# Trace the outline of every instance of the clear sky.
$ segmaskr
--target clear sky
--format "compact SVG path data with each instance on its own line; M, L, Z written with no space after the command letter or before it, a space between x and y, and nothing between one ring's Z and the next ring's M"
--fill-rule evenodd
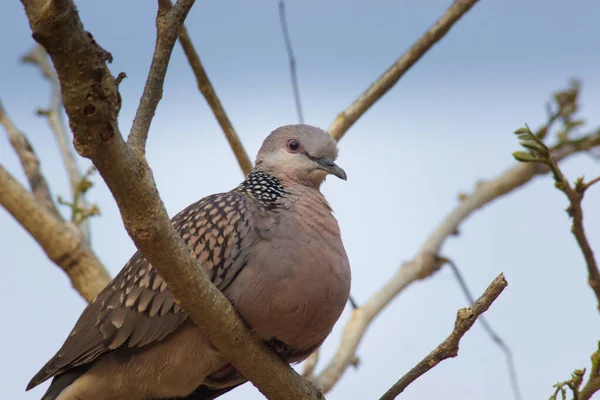
M349 181L329 180L323 188L339 220L353 270L353 294L360 305L394 273L403 260L411 259L442 218L456 206L459 191L471 192L478 180L492 178L514 164L511 153L519 148L512 132L526 122L537 127L545 117L544 104L554 90L565 87L572 76L583 79L582 114L590 128L600 126L600 46L599 3L593 0L483 0L379 102L341 140L339 164L347 170ZM498 273L504 272L510 285L485 315L514 351L524 399L548 398L555 382L567 379L575 368L589 367L589 357L600 338L600 322L591 289L587 286L584 260L570 232L566 199L545 176L474 214L442 250L459 265L474 293L479 295ZM451 1L305 1L288 1L288 21L298 62L298 72L306 122L324 128L444 12ZM212 82L252 158L264 137L277 126L297 122L278 17L277 1L197 2L186 23ZM85 305L65 276L5 211L0 208L0 284L3 399L40 399L46 385L25 394L26 383L60 346ZM165 91L151 130L147 153L161 194L171 216L202 196L232 188L243 179L224 137L200 93L180 48L176 47L165 84ZM449 270L444 269L433 277L408 287L374 322L358 350L360 368L349 370L328 399L375 399L450 333L457 309L467 304ZM0 9L0 97L17 126L26 133L36 149L54 195L68 195L67 180L51 133L33 111L49 101L48 87L34 68L21 65L17 59L34 45L21 3L5 0ZM154 43L155 2L106 0L101 2L79 2L84 25L114 57L113 74L123 71L129 76L121 85L123 107L120 117L121 130L127 133L145 80ZM512 398L503 356L477 324L463 339L458 358L446 361L408 388L404 399L454 398L503 400ZM93 221L93 248L114 276L135 250L106 187L98 176L89 197L104 213ZM600 259L600 189L591 188L584 201L585 227ZM563 170L572 180L582 174L591 179L600 174L600 164L586 154L563 163ZM0 136L0 162L21 181L26 181L8 141ZM336 349L347 312L324 346L323 361ZM261 399L250 384L223 398ZM80 158L82 169L90 164Z

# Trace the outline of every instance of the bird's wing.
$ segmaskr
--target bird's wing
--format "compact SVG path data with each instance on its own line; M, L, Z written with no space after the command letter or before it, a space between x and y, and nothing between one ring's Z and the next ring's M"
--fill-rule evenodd
M163 339L172 332L186 319L187 315L176 302L167 286L153 266L137 251L117 276L85 309L60 350L32 379L28 386L27 391L53 376L63 373L69 369L89 363L101 355L123 347L141 347ZM194 251L202 268L216 286L222 290L231 282L247 261L249 249L257 238L254 232L253 214L249 211L250 201L243 194L234 191L207 197L191 205L171 219L175 228L189 247Z

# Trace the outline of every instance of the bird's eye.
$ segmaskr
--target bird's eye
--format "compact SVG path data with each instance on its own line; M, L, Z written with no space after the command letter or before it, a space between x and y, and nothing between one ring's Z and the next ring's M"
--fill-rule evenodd
M287 144L288 149L292 152L297 152L300 148L300 142L296 139L290 139Z

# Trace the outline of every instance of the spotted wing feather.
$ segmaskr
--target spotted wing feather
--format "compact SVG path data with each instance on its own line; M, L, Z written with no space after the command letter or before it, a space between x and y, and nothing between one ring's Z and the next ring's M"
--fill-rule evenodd
M166 284L154 267L137 251L117 276L86 308L60 350L33 378L28 386L28 390L51 377L65 372L72 368L90 363L102 354L124 347L142 347L165 338L187 319L187 315L176 302ZM236 191L207 197L191 205L171 219L175 228L189 247L195 252L202 268L216 286L222 290L227 286L246 263L249 249L254 239L252 213L248 211L249 202L248 197Z

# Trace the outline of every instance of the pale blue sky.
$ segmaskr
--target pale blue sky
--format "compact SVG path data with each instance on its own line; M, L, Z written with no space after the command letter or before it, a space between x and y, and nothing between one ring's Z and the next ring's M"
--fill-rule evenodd
M535 127L545 118L544 104L554 90L565 87L571 77L583 79L582 113L591 128L600 125L600 44L599 5L598 1L483 0L347 133L341 144L339 164L347 170L349 181L329 180L323 188L340 223L353 270L353 293L359 304L391 277L402 261L412 258L427 236L457 203L457 193L472 190L477 180L491 178L512 165L517 142L511 132L526 122ZM450 239L442 253L458 263L477 296L500 271L505 273L510 285L488 312L487 318L513 348L525 400L549 397L554 382L567 379L575 368L589 367L589 357L600 337L600 322L580 252L570 233L565 199L546 176L475 214L461 228L461 236ZM311 1L287 1L288 21L298 61L298 72L306 121L324 128L406 49L447 7L451 1ZM277 126L297 122L278 17L277 1L197 2L186 23L211 79L252 158L264 137ZM3 397L13 399L40 399L46 385L25 394L25 384L60 346L85 305L64 276L4 210L0 209L0 296L3 306ZM203 196L234 187L243 178L219 128L200 94L181 50L176 48L148 145L148 156L161 194L171 215ZM349 370L328 399L375 399L450 333L456 312L466 301L446 268L432 278L409 287L378 318L359 347L361 368ZM37 151L54 195L68 193L66 178L52 136L33 110L48 103L48 87L33 68L21 66L17 59L34 45L20 2L11 0L0 7L0 98L20 129L26 132ZM155 2L106 0L79 4L84 25L115 58L111 71L128 73L121 87L123 106L120 121L122 131L127 133L144 83L154 43ZM501 400L512 398L502 355L477 324L464 338L458 358L446 361L411 386L402 397L409 399L460 398ZM89 199L98 203L104 215L93 220L93 247L114 276L134 251L108 190L98 177ZM593 247L600 253L600 188L592 188L584 200L586 230ZM572 179L582 174L591 179L600 173L600 165L585 155L564 163L564 172ZM7 140L0 138L0 162L23 182L25 178ZM324 346L323 361L335 350L347 312ZM256 390L247 384L224 399L260 399Z

